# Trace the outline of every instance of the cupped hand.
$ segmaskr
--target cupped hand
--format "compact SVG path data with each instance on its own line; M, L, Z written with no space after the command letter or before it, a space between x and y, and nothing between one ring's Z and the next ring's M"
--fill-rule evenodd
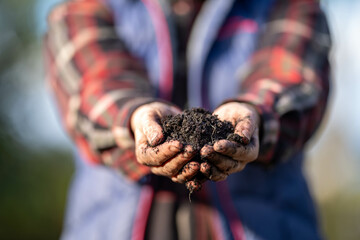
M135 140L135 152L138 162L149 167L154 174L169 177L175 182L183 183L189 179L193 178L200 169L200 163L190 161L196 153L191 146L184 146L178 141L174 141L164 142L164 136L160 122L161 119L168 115L175 115L181 113L179 109L171 105L160 102L153 102L139 107L134 112L131 118L131 128L134 134Z
M219 119L223 121L225 120L231 122L234 127L234 133L238 135L242 138L242 143L223 139L218 141L212 146L207 145L202 148L200 153L203 159L208 160L201 164L200 171L208 178L213 181L221 181L226 179L228 175L243 170L246 165L247 164L257 159L259 152L259 130L260 118L255 108L251 105L245 103L231 102L222 105L215 110L213 114L218 116Z

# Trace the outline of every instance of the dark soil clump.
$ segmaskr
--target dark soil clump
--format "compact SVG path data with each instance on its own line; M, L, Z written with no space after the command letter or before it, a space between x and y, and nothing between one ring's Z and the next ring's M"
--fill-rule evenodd
M163 129L164 134L167 141L172 140L178 140L183 144L187 144L192 146L196 151L200 150L205 144L212 145L218 140L227 138L231 133L233 136L234 129L231 123L227 121L222 121L220 120L210 112L204 109L200 108L194 108L189 110L185 110L182 114L180 114L173 116L168 116L164 118L161 122ZM240 141L240 136L236 134L239 138L234 137L230 140L235 140Z

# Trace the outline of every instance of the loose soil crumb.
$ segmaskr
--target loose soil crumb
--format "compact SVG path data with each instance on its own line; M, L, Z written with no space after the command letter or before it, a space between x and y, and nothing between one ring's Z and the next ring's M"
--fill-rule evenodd
M212 145L217 141L221 139L226 139L240 143L243 141L242 137L233 133L234 129L231 123L227 121L222 121L210 112L201 108L191 108L193 109L186 110L181 114L173 116L167 116L161 120L161 123L166 141L177 140L186 145L191 145L195 151L199 151L204 145ZM198 174L195 178L195 185L202 184L198 180L205 177ZM195 189L201 188L198 186L194 186L187 184L187 187L190 193ZM193 159L195 161L202 162L199 152Z

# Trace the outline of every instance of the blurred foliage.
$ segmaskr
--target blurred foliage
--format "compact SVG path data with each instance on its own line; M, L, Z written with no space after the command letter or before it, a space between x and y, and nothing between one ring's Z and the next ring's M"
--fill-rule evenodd
M360 230L359 226L360 222L360 194L355 194L350 190L348 191L340 192L336 195L331 198L320 204L320 214L323 226L324 231L328 240L356 240L360 239Z
M17 60L24 54L29 45L33 43L36 38L35 33L35 22L33 14L34 14L33 10L36 0L0 0L0 29L1 33L0 42L0 73L4 71L9 67L14 64L16 64Z
M60 149L53 149L45 148L35 150L23 142L10 116L11 108L14 107L13 100L21 93L20 89L25 87L19 78L18 71L22 70L19 63L24 57L29 55L32 47L40 42L35 34L34 5L36 0L0 0L0 129L0 239L58 239L61 231L65 209L66 195L73 169L70 153ZM29 119L20 119L26 123ZM36 61L42 61L37 56ZM31 81L31 78L25 80ZM31 83L26 85L31 86Z
M58 239L60 234L63 220L65 202L67 189L69 185L70 175L72 171L70 155L56 150L45 149L40 152L35 152L27 148L15 140L10 136L5 136L2 134L0 142L0 231L0 239Z

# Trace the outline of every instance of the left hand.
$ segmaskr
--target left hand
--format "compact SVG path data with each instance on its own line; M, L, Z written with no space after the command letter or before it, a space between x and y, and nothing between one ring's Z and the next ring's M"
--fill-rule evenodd
M164 137L163 130L158 120L167 115L175 115L181 113L181 110L171 105L161 102L153 102L141 106L136 109L132 115L130 120L131 128L134 134L135 140L135 152L138 162L143 165L149 166L152 173L158 175L165 176L172 179L173 182L183 183L188 179L193 178L199 170L200 164L191 160L196 153L190 145L184 146L178 141L164 141Z
M228 140L223 139L218 141L212 146L207 145L202 148L200 154L207 162L202 163L200 170L207 178L213 181L221 181L226 179L228 175L243 170L246 165L247 164L257 159L259 152L259 134L260 116L254 107L250 104L235 102L229 102L218 107L213 114L218 116L219 119L223 121L228 121L232 123L234 127L234 133L243 137L243 144L238 143Z

